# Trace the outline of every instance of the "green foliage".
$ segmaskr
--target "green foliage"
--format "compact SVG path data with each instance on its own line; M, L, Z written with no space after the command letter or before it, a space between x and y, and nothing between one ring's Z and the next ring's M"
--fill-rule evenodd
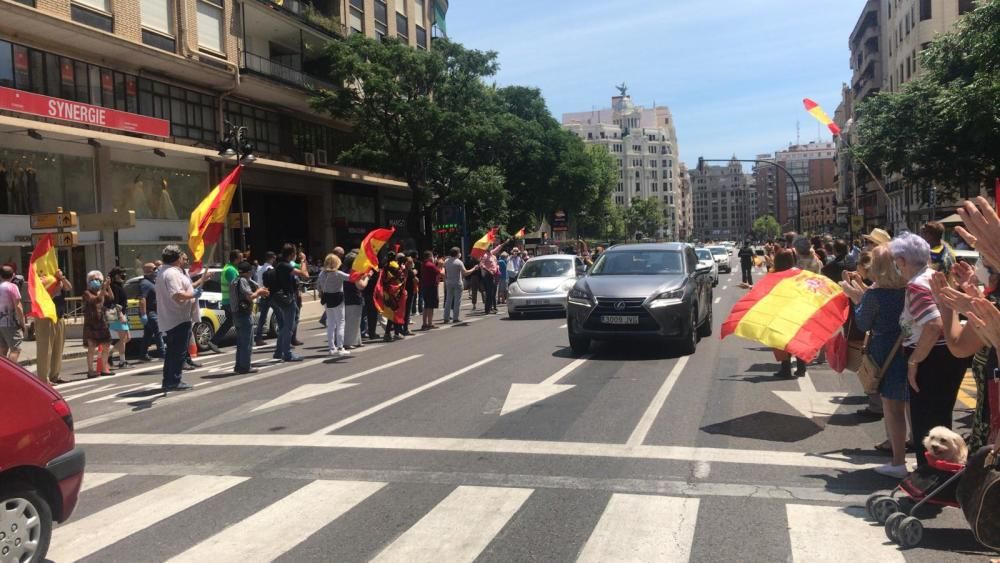
M900 173L908 182L920 186L938 185L940 199L965 195L968 187L977 192L980 185L990 185L995 177L1000 176L1000 95L1000 0L981 0L977 9L960 19L956 31L938 36L920 56L922 74L895 93L882 92L867 99L857 108L858 117L857 130L859 141L852 149L852 153L876 171L882 170L886 175Z
M624 220L628 229L628 236L631 237L638 231L643 233L646 238L655 237L657 232L663 223L663 216L661 204L659 200L655 198L644 199L640 198L633 198L630 207L624 211Z
M753 230L756 234L764 239L771 239L778 238L781 234L781 227L776 218L772 215L765 215L757 218L753 224Z

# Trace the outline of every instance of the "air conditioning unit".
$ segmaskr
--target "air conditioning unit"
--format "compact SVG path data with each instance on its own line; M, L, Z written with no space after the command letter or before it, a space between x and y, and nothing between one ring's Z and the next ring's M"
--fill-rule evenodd
M315 166L316 164L315 154L310 152L305 152L304 157L305 165L310 166Z
M326 166L328 162L327 159L327 151L323 149L316 150L316 161L318 165L322 166Z

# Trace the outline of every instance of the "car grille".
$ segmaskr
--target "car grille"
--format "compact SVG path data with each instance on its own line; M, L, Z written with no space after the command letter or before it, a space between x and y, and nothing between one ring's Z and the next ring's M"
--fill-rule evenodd
M606 298L599 298L597 304L585 323L584 328L589 330L630 332L641 331L656 331L660 329L659 325L643 306L645 299L641 298L626 298L622 299ZM600 319L602 315L636 315L640 318L638 325L611 325L602 323ZM620 302L625 302L625 310L617 310L616 305Z
M565 305L561 303L549 303L551 304L525 305L518 305L516 308L516 312L565 312Z

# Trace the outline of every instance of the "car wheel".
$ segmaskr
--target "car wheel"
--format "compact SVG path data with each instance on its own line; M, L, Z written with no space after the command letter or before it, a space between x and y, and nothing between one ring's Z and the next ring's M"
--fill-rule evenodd
M695 353L698 340L698 332L696 306L695 306L690 316L690 325L681 338L679 342L679 350L682 355L690 355Z
M570 321L567 325L568 336L570 347L574 355L581 356L588 353L591 345L591 339L587 337L575 334L572 330L572 324Z
M0 561L23 561L33 563L44 561L51 537L52 525L52 513L48 502L36 491L27 486L17 486L0 491Z
M208 319L203 318L201 322L195 323L192 329L194 339L199 351L204 351L208 349L208 346L215 334L215 330L211 323Z
M712 325L713 321L713 312L711 307L710 307L705 319L703 320L702 324L698 327L697 332L698 337L703 338L710 337L713 329Z

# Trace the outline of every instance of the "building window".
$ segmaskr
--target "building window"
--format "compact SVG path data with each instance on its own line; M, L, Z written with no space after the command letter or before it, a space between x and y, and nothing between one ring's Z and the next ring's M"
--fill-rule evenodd
M397 37L405 41L408 41L408 19L405 13L401 13L397 12L396 17ZM402 0L397 0L397 10L400 10L399 6L402 4Z
M174 22L172 4L172 0L141 0L140 9L142 27L156 31L165 35L174 36Z
M962 15L973 10L975 6L974 5L974 0L958 0L958 11L959 15Z
M920 21L930 20L932 17L932 0L920 0Z
M422 27L418 25L415 29L416 31L416 44L417 48L422 49L427 49L427 34L426 30Z
M349 23L350 33L359 33L364 34L364 16L362 11L354 7L352 2L349 15Z
M414 9L413 16L417 25L421 27L424 27L426 23L425 4L425 0L414 0Z
M388 33L387 25L388 19L388 11L386 3L381 0L375 0L374 4L375 34L377 39L384 40Z
M224 13L222 0L199 0L197 7L197 26L199 47L216 54L224 54L223 33L223 19Z
M113 32L113 17L110 12L109 0L75 0L71 5L71 18L76 22L108 32Z

